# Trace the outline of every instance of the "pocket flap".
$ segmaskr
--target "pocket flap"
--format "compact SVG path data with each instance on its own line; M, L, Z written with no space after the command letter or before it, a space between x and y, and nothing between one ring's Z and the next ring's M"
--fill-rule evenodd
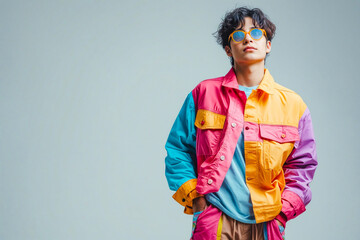
M299 140L299 135L298 128L293 126L281 125L276 125L260 124L260 136L263 138L275 141L281 143L290 142L294 142Z
M223 129L226 117L227 116L219 114L208 110L200 109L197 112L195 122L195 126L200 129Z

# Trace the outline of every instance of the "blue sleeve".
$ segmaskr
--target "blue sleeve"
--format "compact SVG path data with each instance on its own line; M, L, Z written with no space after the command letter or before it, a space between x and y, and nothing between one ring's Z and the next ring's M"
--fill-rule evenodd
M196 130L194 125L196 113L192 91L187 96L179 113L172 127L165 146L167 153L165 160L165 173L168 183L170 189L174 191L178 190L180 186L189 180L197 178L196 173Z

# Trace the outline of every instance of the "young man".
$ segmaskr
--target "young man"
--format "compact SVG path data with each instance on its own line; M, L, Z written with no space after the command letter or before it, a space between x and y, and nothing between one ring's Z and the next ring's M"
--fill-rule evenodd
M234 10L226 15L217 32L217 39L231 59L232 68L225 76L202 81L189 93L174 123L165 146L167 153L165 160L167 181L171 190L176 191L173 198L185 207L184 213L193 214L193 230L191 236L192 240L241 239L285 239L286 222L301 214L311 199L309 184L312 180L317 164L316 150L311 118L309 110L299 95L275 82L268 69L264 68L266 55L271 52L271 43L276 27L259 8L250 9L242 7Z

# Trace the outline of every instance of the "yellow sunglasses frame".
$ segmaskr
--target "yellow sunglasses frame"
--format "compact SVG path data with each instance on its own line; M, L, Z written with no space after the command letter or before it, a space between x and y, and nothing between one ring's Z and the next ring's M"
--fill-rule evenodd
M232 38L235 43L239 43L243 41L244 41L244 38L245 40L247 34L249 34L249 35L253 40L257 41L260 40L265 34L265 37L267 37L266 32L264 29L258 28L254 28L252 29L248 32L241 30L236 30L232 33L229 36L228 40L230 43L230 38L231 40ZM262 31L263 32L263 36L262 37L258 39L254 39L251 35L250 32L255 29L258 29ZM239 42L234 40L233 36L234 32L235 33L237 32L243 32L245 35L243 40L239 41Z

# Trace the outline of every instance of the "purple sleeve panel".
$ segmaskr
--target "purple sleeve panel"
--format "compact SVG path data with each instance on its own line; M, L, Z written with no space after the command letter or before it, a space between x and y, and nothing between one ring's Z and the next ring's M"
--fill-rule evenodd
M317 165L317 157L315 140L313 130L311 117L309 109L307 108L300 119L298 128L300 137L299 141L295 142L293 151L291 153L283 166L286 184L284 191L282 194L282 200L283 206L281 211L286 217L287 222L305 211L305 206L311 201L312 195L309 185L313 178Z

